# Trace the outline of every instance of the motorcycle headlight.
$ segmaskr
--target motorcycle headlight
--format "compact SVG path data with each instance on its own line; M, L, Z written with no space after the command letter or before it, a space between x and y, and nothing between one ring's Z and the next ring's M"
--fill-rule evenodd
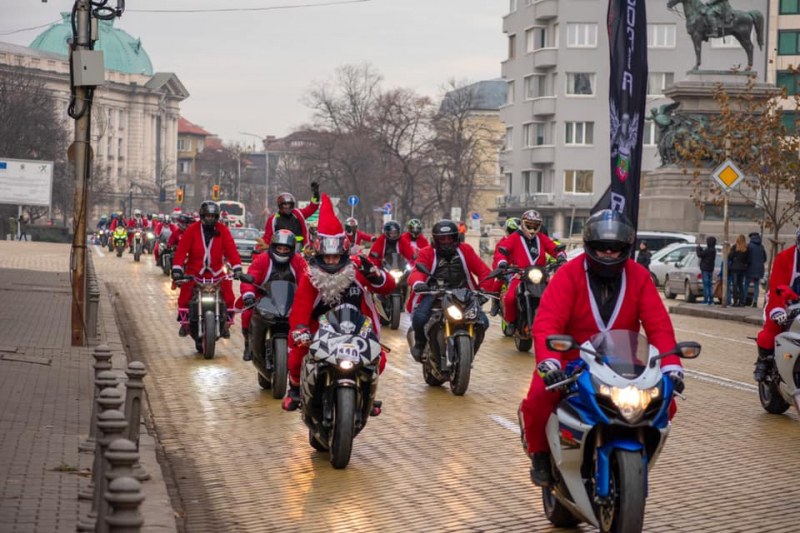
M338 366L343 370L351 370L354 366L354 362L349 360L339 360L338 362Z
M476 306L472 306L464 313L464 317L468 320L473 320L477 318L478 314L478 309Z
M205 295L201 297L202 304L203 303L212 303L216 300L215 299L214 295Z
M528 272L528 280L534 284L538 284L542 281L544 276L541 270L537 269L533 269Z
M641 389L630 385L624 388L612 387L602 384L597 388L600 395L610 398L613 404L617 407L624 418L630 423L635 423L640 419L652 400L658 398L660 394L659 388L655 387L647 389Z
M403 276L403 272L399 270L394 269L389 272L391 276L396 280L394 281L399 281L402 276Z
M463 319L463 314L461 310L454 304L447 307L446 311L449 317L454 320L459 321Z
M147 238L150 239L154 239L155 237L155 236L152 232L148 232L147 234Z

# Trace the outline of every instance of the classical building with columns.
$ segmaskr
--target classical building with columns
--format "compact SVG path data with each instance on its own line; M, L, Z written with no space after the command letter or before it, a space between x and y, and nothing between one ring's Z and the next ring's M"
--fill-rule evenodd
M94 211L129 210L128 199L133 198L133 206L148 212L166 209L170 202L159 202L159 193L163 188L165 200L170 201L174 198L177 169L178 121L180 113L180 103L190 95L175 73L154 72L150 59L140 41L114 25L114 21L99 21L99 39L94 48L104 52L106 84L95 89L92 116L92 145L94 152L94 181L98 189ZM42 80L63 106L65 125L72 128L66 112L70 97L68 43L72 36L68 13L64 13L62 22L51 26L34 39L29 48L0 42L0 70L20 69Z

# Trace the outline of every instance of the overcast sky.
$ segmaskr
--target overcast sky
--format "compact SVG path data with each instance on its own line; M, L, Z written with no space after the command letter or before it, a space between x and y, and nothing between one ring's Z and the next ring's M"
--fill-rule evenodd
M126 13L115 23L135 37L140 37L156 71L175 72L192 95L182 104L182 116L229 141L252 143L256 140L238 132L283 136L310 120L310 111L302 102L303 96L314 83L329 79L337 65L370 62L385 78L384 87L404 86L437 99L447 79L474 81L499 77L507 43L502 31L502 17L508 10L508 0L371 0L351 4L251 12L215 13L142 13L135 10L295 6L338 1L334 0L126 0ZM69 11L74 0L0 0L0 34L58 20L60 11ZM0 40L27 46L45 28L0 36Z

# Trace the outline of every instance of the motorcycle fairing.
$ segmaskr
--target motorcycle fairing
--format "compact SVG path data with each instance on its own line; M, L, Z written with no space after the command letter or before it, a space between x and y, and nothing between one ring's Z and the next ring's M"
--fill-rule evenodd
M596 486L595 490L598 497L603 498L607 498L609 494L610 462L611 453L616 449L620 449L628 451L642 451L643 447L639 442L628 439L620 439L618 440L613 440L596 449L596 453L597 459L595 476ZM647 464L646 454L643 454L645 481L645 491L647 491Z

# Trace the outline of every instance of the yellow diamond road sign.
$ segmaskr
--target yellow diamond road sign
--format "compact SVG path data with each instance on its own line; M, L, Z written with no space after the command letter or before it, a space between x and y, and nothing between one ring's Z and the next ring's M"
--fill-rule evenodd
M728 158L727 160L717 167L712 174L712 176L719 185L727 192L728 192L737 186L744 178L744 173Z

